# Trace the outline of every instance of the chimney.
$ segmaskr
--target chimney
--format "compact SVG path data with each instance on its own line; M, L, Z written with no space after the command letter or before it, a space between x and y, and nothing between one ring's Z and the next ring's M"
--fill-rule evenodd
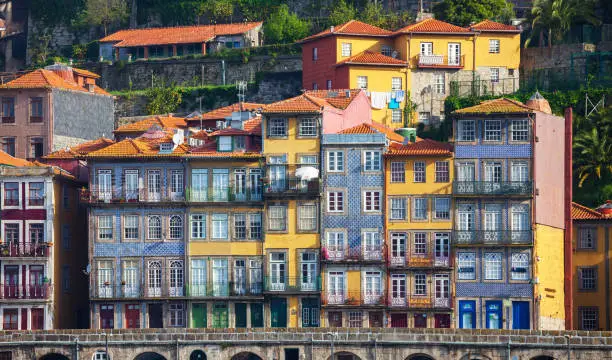
M330 28L330 32L333 33L335 29L336 28L332 25Z
M612 200L607 200L604 204L600 205L596 210L603 215L607 217L610 216L612 216Z
M59 63L55 63L44 68L48 70L52 71L63 79L69 82L74 83L75 83L72 67Z

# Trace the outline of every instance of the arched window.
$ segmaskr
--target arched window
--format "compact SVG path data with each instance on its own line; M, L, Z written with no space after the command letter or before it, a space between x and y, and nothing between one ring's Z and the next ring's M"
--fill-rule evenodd
M161 239L162 230L161 227L161 217L157 215L153 215L148 217L148 238L151 239Z
M104 350L99 350L95 352L92 358L92 360L110 360L110 358Z
M147 292L148 296L153 297L157 297L161 296L162 273L161 266L161 262L157 261L150 261L148 264L148 287Z
M170 261L170 296L182 296L183 294L183 261Z
M190 356L189 360L206 360L207 358L206 354L201 350L194 350L190 355Z
M183 221L181 217L182 216L175 215L170 218L170 239L180 239L182 238L183 228Z

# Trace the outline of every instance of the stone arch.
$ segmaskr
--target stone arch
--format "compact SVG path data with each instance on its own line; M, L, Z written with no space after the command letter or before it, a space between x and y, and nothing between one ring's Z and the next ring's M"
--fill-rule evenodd
M50 353L42 356L39 360L69 360L69 358L65 355L57 353Z
M531 360L558 360L555 357L547 355L541 355L533 357L532 356Z
M189 360L207 360L207 357L204 351L202 350L193 350L190 355Z
M469 354L471 353L467 354L462 357L461 356L461 360L491 360L490 358L484 355L478 354Z
M159 354L155 352L146 352L138 355L133 359L136 360L167 360L164 356Z
M231 357L231 360L263 360L263 358L262 358L256 354L251 352L244 351L236 354Z
M361 358L353 353L352 352L344 351L339 351L341 352L336 352L333 357L332 359L331 355L328 359L329 360L361 360Z
M407 360L434 360L434 358L429 355L422 353L416 353L418 354L413 354L408 356L406 359Z

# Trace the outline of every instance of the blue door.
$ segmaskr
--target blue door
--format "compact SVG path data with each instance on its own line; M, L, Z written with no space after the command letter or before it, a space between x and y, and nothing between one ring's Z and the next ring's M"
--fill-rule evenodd
M501 329L502 327L502 301L486 301L486 329Z
M530 319L529 306L529 302L525 301L513 301L512 305L512 309L513 317L512 315L513 323L512 329L530 329Z
M474 301L463 300L459 302L459 328L468 329L474 329L476 324L476 311L475 313L476 306L476 302Z

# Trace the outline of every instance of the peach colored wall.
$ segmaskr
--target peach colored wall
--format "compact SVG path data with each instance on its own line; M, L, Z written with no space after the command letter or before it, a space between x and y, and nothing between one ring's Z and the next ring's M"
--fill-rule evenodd
M323 120L322 129L323 134L333 134L345 129L350 128L362 123L372 123L370 102L364 91L360 91L346 109L341 110L334 108L325 108L323 115Z

